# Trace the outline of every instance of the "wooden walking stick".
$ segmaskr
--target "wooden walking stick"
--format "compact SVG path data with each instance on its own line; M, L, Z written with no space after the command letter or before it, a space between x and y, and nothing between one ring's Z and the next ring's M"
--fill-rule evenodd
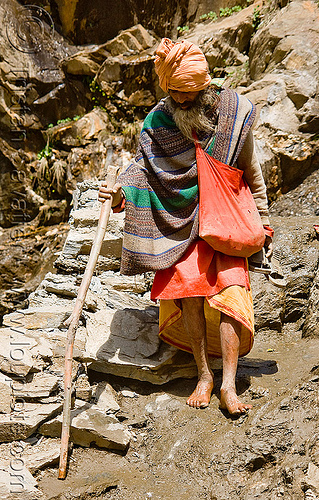
M102 204L98 225L87 265L81 283L73 311L66 323L68 327L65 358L64 389L63 422L62 423L60 459L58 479L65 479L68 455L68 450L70 430L71 410L72 373L73 348L75 336L85 299L99 255L102 243L104 238L112 204L112 198ZM106 180L108 187L112 188L115 184L118 171L118 167L109 166Z

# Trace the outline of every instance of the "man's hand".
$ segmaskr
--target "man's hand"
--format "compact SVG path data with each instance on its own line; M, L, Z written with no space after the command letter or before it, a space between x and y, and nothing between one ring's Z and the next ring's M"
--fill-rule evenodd
M272 256L273 250L273 246L272 239L270 236L266 236L264 245L265 251L265 255L268 259Z
M102 181L99 188L98 199L98 201L103 202L112 198L113 198L112 204L112 208L113 207L117 205L122 201L123 197L121 186L118 182L113 187L113 188L108 187L108 186L107 182L103 181Z

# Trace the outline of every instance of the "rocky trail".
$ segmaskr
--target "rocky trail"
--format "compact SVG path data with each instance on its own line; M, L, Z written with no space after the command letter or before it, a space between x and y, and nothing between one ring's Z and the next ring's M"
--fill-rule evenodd
M104 3L75 0L70 10L62 0L44 0L30 7L27 1L6 0L0 4L0 22L6 29L0 31L0 252L0 497L4 500L171 499L244 500L319 500L318 386L319 382L319 236L314 227L319 225L318 57L319 2L299 0L241 1L227 10L223 2L177 0L167 2L165 14L152 2L129 1L133 10L123 8L124 0L118 0L116 22L110 24L114 11L105 15ZM112 214L76 335L72 376L73 400L70 460L66 481L57 480L61 425L66 328L64 322L72 310L91 247L100 209L97 199L98 186L111 163L125 169L134 155L142 120L162 95L153 68L154 51L161 36L186 38L203 48L214 82L235 88L256 104L258 113L254 129L256 149L267 186L275 244L287 282L286 288L276 288L261 274L251 273L256 329L253 351L239 362L237 386L241 399L254 405L247 415L234 419L219 409L220 360L211 360L216 382L210 406L204 410L191 409L184 403L196 385L196 368L192 356L161 342L158 337L158 306L150 301L151 273L130 278L119 274L124 214ZM30 13L38 19L32 34L27 30Z
M127 453L117 455L96 448L86 449L74 446L67 479L63 483L58 481L56 467L37 474L39 489L50 499L73 499L95 498L136 500L152 498L158 500L199 498L206 499L292 499L317 498L318 491L319 457L318 423L319 413L318 390L319 384L318 351L319 339L301 339L298 333L288 329L283 335L266 332L258 333L251 353L240 361L237 379L237 386L242 399L254 405L249 414L234 420L218 408L218 391L221 380L220 370L214 370L216 384L209 409L197 410L187 407L185 400L195 386L196 379L185 380L179 379L160 387L113 377L107 379L117 391L117 400L120 406L116 417L131 431L132 439Z

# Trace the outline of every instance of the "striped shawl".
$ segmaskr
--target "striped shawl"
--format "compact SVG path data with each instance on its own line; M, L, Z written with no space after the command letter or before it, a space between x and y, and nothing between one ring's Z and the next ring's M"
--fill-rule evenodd
M179 260L190 244L198 235L198 191L195 149L193 142L183 136L175 124L166 98L157 104L145 119L135 160L118 179L125 193L125 208L126 212L121 265L121 273L130 275L167 268ZM220 94L220 101L216 135L205 137L205 150L212 156L223 163L234 165L244 143L255 117L255 108L246 98L229 89L223 89Z

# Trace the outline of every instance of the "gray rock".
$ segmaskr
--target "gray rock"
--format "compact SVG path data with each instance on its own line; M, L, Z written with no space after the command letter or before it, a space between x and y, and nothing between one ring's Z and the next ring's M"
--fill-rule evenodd
M63 250L63 257L67 259L74 259L78 257L78 255L89 255L95 234L95 231L87 227L79 231L72 229L70 231ZM121 254L122 241L122 237L108 232L101 248L100 254L105 257L120 258Z
M41 404L27 403L21 398L15 400L15 402L12 413L3 415L0 415L0 438L1 442L8 442L26 438L35 432L42 422L57 415L62 409L62 403Z
M31 473L32 474L46 467L52 466L58 463L60 455L60 451L61 445L60 439L54 439L41 437L38 442L31 446L31 445L25 447L23 453L23 457L26 466Z
M88 336L85 352L83 356L87 362L92 361L90 368L94 370L150 382L157 384L161 384L181 376L191 377L196 375L196 370L192 356L181 352L174 348L161 342L158 336L158 329L157 308L153 307L144 310L130 309L117 310L105 309L94 314L86 313L86 321Z
M56 261L55 265L58 269L80 272L85 268L93 241L97 224L99 218L101 206L97 199L99 183L93 181L89 182L87 181L77 185L77 189L74 195L74 208L70 215L70 223L71 227L61 255ZM97 270L101 267L105 269L119 269L122 244L122 232L124 221L124 215L111 213L106 234L101 249Z
M307 474L304 482L304 486L305 490L310 489L315 493L318 495L319 493L319 467L314 464L311 461L308 466Z
M120 408L115 398L116 394L111 385L105 381L101 381L103 382L98 383L94 391L95 403L98 408L103 411L107 413L112 413L117 412Z
M65 328L64 323L71 313L73 309L72 306L67 310L63 308L52 307L48 306L49 307L30 308L23 311L23 326L26 330L53 329ZM17 312L4 316L4 325L7 327L14 327L17 319L21 318L21 314Z
M213 22L201 23L196 26L190 33L182 37L200 46L205 54L211 71L218 67L238 65L243 63L243 52L247 51L253 31L253 18L254 6L249 7L232 16L221 19L218 23Z
M306 133L317 134L319 130L319 117L318 119L319 111L319 101L318 97L315 99L309 99L298 112L297 115L301 118L301 123L299 127L299 130Z
M58 388L58 377L55 375L47 373L35 373L29 375L23 382L15 381L12 383L13 393L15 398L32 399L36 399L49 397L52 392Z
M319 313L318 315L319 307L319 272L318 270L312 284L310 291L307 308L305 322L303 326L302 333L302 337L308 337L319 336Z
M76 398L85 401L90 402L90 401L92 397L92 386L91 388L88 378L89 377L85 374L81 374L77 379L75 383L75 388Z
M316 221L316 217L291 217L287 220L283 217L271 217L271 224L275 231L274 246L279 250L281 257L281 265L288 283L285 289L275 288L263 275L256 273L251 273L252 288L254 299L256 326L256 330L264 327L281 331L282 324L299 321L299 326L306 322L305 325L316 324L318 315L315 306L316 300L316 285L312 286L319 260L319 244L314 235L313 225ZM313 289L312 305L308 306L308 302Z
M41 335L49 341L54 358L55 357L64 358L65 354L65 349L67 334L66 327L62 330L55 328L53 329L41 330ZM86 339L86 329L82 326L77 327L76 337L74 343L73 357L77 360L81 358L84 348ZM50 367L51 370L51 364Z
M19 376L26 376L34 366L35 362L30 351L31 348L36 346L37 342L31 337L19 332L23 332L25 328L24 324L18 328L18 321L21 321L22 314L14 313L15 323L12 323L12 328L1 328L0 343L0 370L6 373Z
M115 417L111 415L106 415L93 405L76 399L75 409L71 411L71 417L70 440L74 443L88 448L93 442L99 447L116 450L125 450L130 442L130 435L129 431L125 429ZM54 437L59 437L61 432L62 422L62 415L50 421L45 423L40 427L39 432L44 435Z
M258 79L267 70L269 73L279 62L282 68L299 72L308 72L312 77L317 70L318 66L318 23L316 23L316 13L315 9L307 9L304 4L297 2L290 2L286 8L280 10L267 25L258 31L252 41L249 54L250 62L251 78Z
M290 134L298 131L300 123L295 113L296 110L294 105L290 99L286 96L284 96L275 101L266 104L261 108L258 123L259 126L263 126L271 129L275 131L279 130ZM270 88L270 92L274 89Z
M296 74L292 76L291 74L285 75L287 95L292 101L298 110L316 93L317 83L315 78L311 78L311 77L308 73L307 78L307 85L304 85L304 78L305 76L301 73L300 75Z
M148 416L151 414L158 418L163 416L168 410L173 411L181 408L181 402L165 393L158 396L154 402L150 403L145 406L145 412Z
M254 305L255 327L256 331L263 328L267 328L279 331L281 331L282 325L282 320L284 301L284 293L281 289L276 288L268 281L264 275L251 272L250 275L252 292L253 294Z
M6 375L2 373L0 373L0 413L10 413L11 410L11 406L13 402L12 383L12 379Z
M37 482L30 472L25 466L18 462L17 465L13 464L13 469L10 468L7 463L0 463L0 495L2 500L18 500L19 498L23 498L23 500L44 500L44 495L36 488Z
M143 294L149 290L149 282L144 275L131 276L127 276L121 275L112 271L107 271L100 274L99 278L103 286L108 290L114 290L126 292L131 292L137 294Z

